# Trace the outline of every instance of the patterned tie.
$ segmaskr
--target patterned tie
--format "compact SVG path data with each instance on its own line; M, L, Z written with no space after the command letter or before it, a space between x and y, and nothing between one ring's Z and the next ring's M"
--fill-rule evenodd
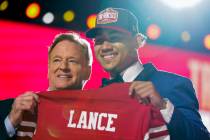
M102 87L104 87L113 83L119 83L124 82L121 76L119 74L117 75L112 79L103 78L102 81Z

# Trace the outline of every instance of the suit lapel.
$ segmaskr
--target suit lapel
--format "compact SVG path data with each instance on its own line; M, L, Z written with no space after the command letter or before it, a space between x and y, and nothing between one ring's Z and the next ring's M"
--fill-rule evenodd
M157 72L157 69L150 63L142 65L144 66L144 67L143 71L135 78L135 81L139 80L142 81L147 81L151 79L152 75L156 72Z

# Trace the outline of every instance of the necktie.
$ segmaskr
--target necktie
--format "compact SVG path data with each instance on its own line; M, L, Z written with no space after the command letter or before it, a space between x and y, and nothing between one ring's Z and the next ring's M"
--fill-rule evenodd
M102 87L104 87L113 83L117 83L124 82L121 76L120 75L116 75L113 79L109 79L105 78L102 79Z

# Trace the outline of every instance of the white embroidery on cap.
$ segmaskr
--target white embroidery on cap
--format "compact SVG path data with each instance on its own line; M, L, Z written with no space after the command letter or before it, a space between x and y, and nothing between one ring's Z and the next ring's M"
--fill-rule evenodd
M117 22L118 18L118 12L116 10L109 8L107 9L106 9L98 14L97 19L97 24L104 24Z

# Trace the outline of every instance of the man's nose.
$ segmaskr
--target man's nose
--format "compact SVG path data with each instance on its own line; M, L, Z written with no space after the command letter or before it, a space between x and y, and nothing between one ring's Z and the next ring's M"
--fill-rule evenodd
M101 51L104 52L112 51L113 49L113 47L111 43L107 41L104 41L102 45L102 47Z
M65 70L69 69L69 66L68 61L62 61L60 65L60 69Z

